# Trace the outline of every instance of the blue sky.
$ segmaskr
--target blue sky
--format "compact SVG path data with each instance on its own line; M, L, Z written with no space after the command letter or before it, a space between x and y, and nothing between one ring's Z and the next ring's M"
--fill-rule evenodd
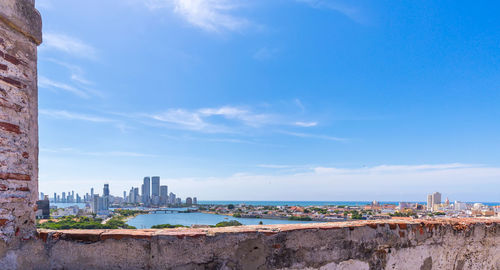
M479 4L468 1L433 1L223 0L122 0L97 1L36 0L43 19L44 42L39 52L40 192L74 191L83 193L93 186L100 190L105 181L110 183L111 193L117 195L139 184L143 176L160 175L164 184L181 197L196 196L201 200L425 200L425 195L437 190L454 200L500 201L500 135L500 69L500 18L496 13L500 4L492 1Z

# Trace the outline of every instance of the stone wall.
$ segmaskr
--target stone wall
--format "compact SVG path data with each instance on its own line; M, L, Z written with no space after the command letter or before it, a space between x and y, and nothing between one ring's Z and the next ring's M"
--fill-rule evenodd
M39 239L26 241L18 250L0 250L0 268L5 269L272 269L340 269L348 270L383 269L425 270L438 269L443 270L500 269L500 220L478 219L459 220L411 220L369 221L291 225L267 225L200 229L130 230L97 230L39 231Z
M40 14L34 9L34 0L0 0L0 7L0 250L6 246L17 246L22 241L35 235L35 210L38 191L38 152L37 95L37 46L41 41L41 21Z

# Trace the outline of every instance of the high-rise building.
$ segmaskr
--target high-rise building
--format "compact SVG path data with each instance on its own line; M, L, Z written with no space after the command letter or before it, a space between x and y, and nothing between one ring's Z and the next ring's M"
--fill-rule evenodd
M436 207L441 204L442 197L441 193L437 192L436 192L432 194L433 208L434 210L435 208Z
M104 184L103 190L102 203L102 209L100 210L108 210L109 208L110 199L110 195L109 184Z
M108 196L110 195L109 188L109 184L104 184L103 192L103 196Z
M193 197L193 204L196 205L198 204L197 199L197 197Z
M186 200L186 205L191 206L193 203L193 201L191 197L187 197Z
M94 213L98 213L99 212L101 208L100 203L100 199L99 195L95 194L93 194L92 198L92 202L91 204L92 208L92 212Z
M40 201L36 201L37 206L36 217L39 218L46 219L50 218L50 204L49 200L38 200Z
M126 191L123 191L123 200L126 201L127 197L127 195Z
M175 205L176 203L176 195L174 193L170 192L169 197L169 204L171 205Z
M134 188L134 198L133 203L138 203L140 202L139 189L140 188Z
M160 186L160 204L162 205L166 205L168 202L168 186L164 185Z
M150 177L144 177L142 189L142 201L145 205L149 205L151 196L151 182Z
M437 192L434 193L427 196L427 210L430 211L435 211L441 203L441 193Z
M62 199L61 197L62 201L60 202L65 203L66 201L66 197L65 192L62 192L62 197L61 195Z
M91 199L94 195L94 189L92 186L91 190L91 194L90 192Z
M154 176L150 179L152 180L152 196L160 196L160 177L158 176Z
M57 195L58 194L54 193L54 203L57 203Z
M427 197L427 210L430 211L433 209L432 194L429 194Z

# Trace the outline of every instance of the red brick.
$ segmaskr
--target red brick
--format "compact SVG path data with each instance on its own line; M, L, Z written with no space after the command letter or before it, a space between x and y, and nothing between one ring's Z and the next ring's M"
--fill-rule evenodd
M0 173L0 179L3 180L13 180L26 181L30 181L31 179L31 177L29 175L16 173L10 173L6 172L8 173Z
M4 226L8 221L7 219L0 219L0 226Z
M5 60L15 65L17 65L21 63L22 62L15 57L6 53L5 53L3 57Z
M18 187L20 188L16 188L16 191L23 191L28 192L31 190L27 187Z
M17 112L21 112L22 108L23 107L17 104L12 103L1 97L0 98L0 106L3 107L11 109Z
M9 84L18 88L24 88L25 86L20 82L11 78L6 77L2 76L0 76L0 80L1 80Z
M27 152L23 152L22 154L23 158L28 159L29 158L29 154Z
M8 190L8 187L6 185L0 184L0 191L4 191Z
M22 133L20 131L20 127L17 125L12 124L4 122L0 122L0 130L4 130L5 131L14 133L18 134Z
M7 71L8 67L5 65L4 64L0 64L0 70Z

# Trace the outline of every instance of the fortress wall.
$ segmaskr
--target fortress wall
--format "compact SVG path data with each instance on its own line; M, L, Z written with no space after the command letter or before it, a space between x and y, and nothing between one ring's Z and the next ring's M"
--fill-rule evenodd
M455 270L488 269L500 269L500 220L476 219L449 219L440 221L424 220L413 220L369 221L311 224L242 226L236 227L197 229L134 230L73 230L61 231L39 230L39 240L31 240L24 243L20 249L7 252L0 262L6 269L345 269L396 269L415 270L446 269Z

